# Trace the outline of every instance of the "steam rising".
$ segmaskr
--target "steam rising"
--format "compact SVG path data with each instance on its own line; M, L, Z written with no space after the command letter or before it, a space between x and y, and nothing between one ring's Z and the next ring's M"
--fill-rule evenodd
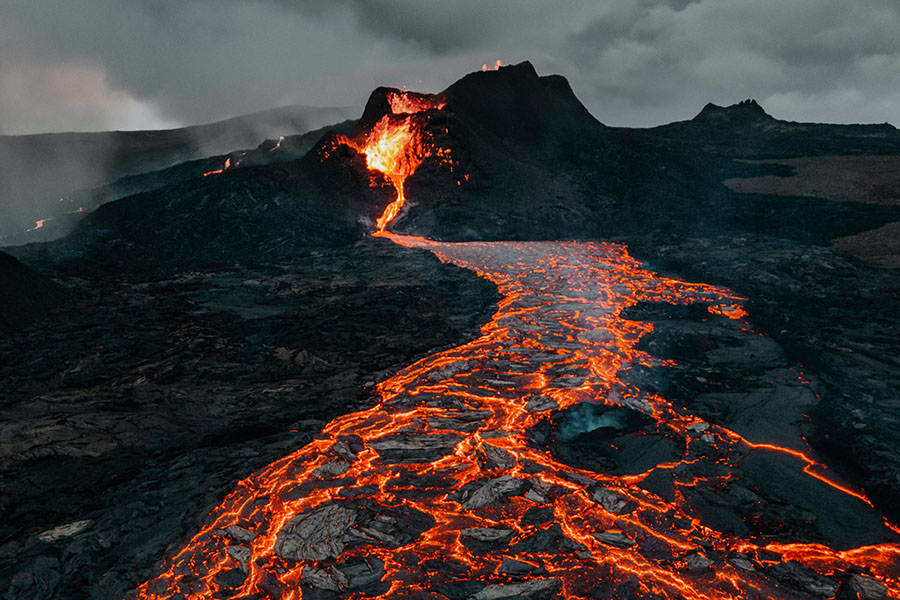
M565 418L558 431L558 440L565 442L573 440L581 435L603 428L610 428L618 430L626 429L628 422L627 416L622 411L585 403L576 405L565 413Z

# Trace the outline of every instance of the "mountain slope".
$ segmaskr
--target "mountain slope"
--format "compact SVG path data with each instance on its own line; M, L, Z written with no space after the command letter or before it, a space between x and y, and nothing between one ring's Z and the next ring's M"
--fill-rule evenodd
M7 334L46 316L49 311L61 305L66 299L67 293L64 287L27 267L8 254L0 252L0 335Z
M225 154L183 162L163 169L123 177L101 187L73 192L44 212L40 228L33 228L1 238L4 244L11 246L57 239L69 233L84 216L103 204L128 196L147 192L193 179L200 179L208 174L218 174L223 171L226 164L234 168L265 165L292 161L303 157L329 130L348 134L356 125L357 121L349 120L301 134L282 136L264 141L254 149L235 150Z
M290 106L232 118L214 123L169 130L36 134L0 137L0 162L4 167L0 175L0 236L6 236L34 226L35 221L56 213L59 199L79 190L96 187L126 176L157 170L188 160L228 152L238 148L252 148L266 139L302 133L348 118L353 109Z

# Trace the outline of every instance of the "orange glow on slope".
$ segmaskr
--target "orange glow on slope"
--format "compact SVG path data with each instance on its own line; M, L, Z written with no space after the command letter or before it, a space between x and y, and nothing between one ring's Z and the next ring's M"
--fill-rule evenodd
M231 161L230 157L227 157L223 167L220 169L215 170L203 173L203 178L211 175L220 174L231 167Z
M382 232L378 234L406 247L429 249L445 262L475 271L497 285L503 300L476 340L424 358L377 385L378 405L331 421L311 443L246 479L211 514L206 525L165 565L163 574L139 587L138 596L146 599L237 597L302 599L314 584L348 598L446 598L434 590L459 581L495 586L465 595L477 598L508 598L520 595L499 587L522 581L566 598L661 598L682 600L834 597L834 589L815 596L775 583L765 566L792 560L825 577L856 573L877 581L892 596L900 595L900 545L884 544L839 551L820 544L760 543L712 528L692 513L684 489L712 489L728 481L751 451L782 452L800 472L818 465L804 453L770 444L753 444L732 431L703 420L628 382L629 369L668 364L637 348L641 338L653 330L652 324L623 318L623 311L641 301L707 305L713 314L735 315L741 300L723 288L663 278L643 268L622 246L596 243L532 242L443 243ZM652 419L658 432L683 443L683 458L654 466L671 474L676 499L671 502L637 485L650 474L620 476L578 469L559 462L533 435L559 410L582 403L629 407ZM280 544L295 523L327 513L309 532L335 531L329 539L301 544L293 555ZM376 560L383 566L367 588L351 588L346 571ZM697 478L689 468L704 461L716 463L719 475ZM481 551L472 539L503 539L497 550ZM423 524L406 538L394 531L415 522ZM525 573L514 577L502 571L513 560ZM536 511L550 515L545 521L524 518ZM535 543L542 536L555 536L551 545ZM822 490L843 489L830 481ZM369 594L379 582L385 591ZM853 499L865 497L847 488Z
M26 234L43 228L49 220L53 220L53 217L47 217L47 218L36 220L34 227L25 230ZM80 207L70 211L65 211L64 214L76 214L84 212L84 207ZM59 200L62 201L63 197Z

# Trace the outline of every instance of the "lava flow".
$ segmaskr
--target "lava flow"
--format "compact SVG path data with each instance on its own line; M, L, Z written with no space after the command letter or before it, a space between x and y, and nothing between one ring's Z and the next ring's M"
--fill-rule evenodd
M42 228L48 220L51 220L48 218L44 219L40 219L35 222L35 226L31 228L26 230L26 232L32 232Z
M375 407L333 420L312 443L244 480L211 514L206 525L165 566L162 574L139 587L136 598L471 598L485 600L520 597L721 599L871 597L900 594L900 546L889 543L839 551L819 543L763 542L720 530L693 512L688 491L725 485L740 474L741 463L756 453L779 453L784 465L824 497L834 493L862 511L871 509L864 495L826 477L810 453L750 442L732 431L706 421L635 384L635 372L668 364L637 348L640 340L654 329L652 324L625 318L622 312L640 302L707 305L709 317L739 324L742 300L722 288L664 278L643 268L622 246L602 243L526 242L441 243L419 238L382 234L400 245L431 250L443 261L472 270L496 283L504 299L477 339L420 360L376 386L381 399ZM621 476L575 468L555 459L540 435L567 409L588 404L639 413L660 434L679 442L683 455L638 475ZM654 473L670 478L675 492L669 500L642 484ZM869 596L845 595L863 589ZM815 467L816 479L804 474Z
M225 162L222 168L203 173L203 177L207 177L211 175L220 174L232 167L230 157L226 158Z

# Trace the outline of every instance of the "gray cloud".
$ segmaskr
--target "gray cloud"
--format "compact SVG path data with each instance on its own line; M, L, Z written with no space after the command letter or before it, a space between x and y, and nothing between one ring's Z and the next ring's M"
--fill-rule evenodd
M178 127L181 122L165 118L155 102L138 99L126 90L111 88L103 69L96 66L72 63L35 64L31 63L19 63L0 71L0 122L7 133L24 133L35 130L66 131L76 127L91 130L103 130L112 127L120 129L160 128Z
M873 0L860 4L829 0L668 0L578 0L566 3L520 0L422 2L418 0L261 0L253 3L236 0L86 0L76 3L60 0L5 0L0 15L0 132L137 127L200 122L291 103L333 106L359 105L377 85L395 85L435 92L485 62L532 60L539 72L565 74L589 109L604 123L645 126L691 117L708 101L723 104L754 96L775 116L801 120L845 122L900 122L900 49L895 40L900 24L900 7L895 0Z
M769 109L779 117L842 122L871 121L900 121L900 74L895 32L900 28L900 6L890 0L866 3L867 8L826 0L795 0L791 2L750 2L743 0L703 0L679 7L650 4L621 6L598 18L568 40L565 47L574 69L589 87L597 105L605 102L611 113L620 115L625 122L662 121L690 116L706 101L729 103L750 96L773 101ZM611 88L621 92L604 97Z

